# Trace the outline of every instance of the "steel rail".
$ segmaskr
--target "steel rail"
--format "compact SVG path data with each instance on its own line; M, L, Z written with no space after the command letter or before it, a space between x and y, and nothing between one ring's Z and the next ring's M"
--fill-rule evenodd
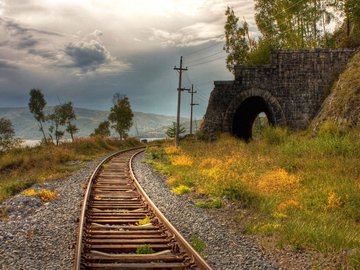
M78 235L76 244L75 249L74 266L74 270L80 270L81 259L81 255L83 248L83 242L82 244L83 236L84 226L86 219L86 215L85 215L87 207L88 207L88 203L92 188L93 180L97 175L101 169L102 165L115 156L132 150L144 148L142 145L141 147L137 147L129 149L121 150L115 153L113 153L103 159L98 165L93 172L89 178L87 187L84 195L84 199L82 204L79 222L78 229Z
M190 269L213 270L170 223L150 199L141 186L136 178L132 165L134 157L144 151L142 146L117 152L103 159L96 168L89 179L82 206L75 255L74 270L85 269ZM145 243L158 252L150 254L134 254L135 250ZM137 225L142 218L150 216L152 222L143 226ZM109 165L107 167L103 166L107 161Z
M199 269L204 270L213 270L206 262L193 248L183 237L176 229L166 218L162 213L155 205L146 193L139 183L136 177L132 168L132 162L134 157L139 154L145 150L139 152L132 156L129 162L130 170L130 175L134 182L140 193L145 199L148 203L148 205L154 212L159 219L169 230L174 236L181 247L185 250L187 254L191 254L195 263Z

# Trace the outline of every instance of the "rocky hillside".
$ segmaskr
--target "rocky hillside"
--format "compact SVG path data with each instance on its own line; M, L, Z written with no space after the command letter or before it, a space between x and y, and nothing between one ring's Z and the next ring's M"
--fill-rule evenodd
M338 127L343 128L359 126L360 124L360 50L354 56L348 64L345 70L334 83L330 94L325 101L319 113L313 122L313 127L315 128L325 121L330 120L335 123Z

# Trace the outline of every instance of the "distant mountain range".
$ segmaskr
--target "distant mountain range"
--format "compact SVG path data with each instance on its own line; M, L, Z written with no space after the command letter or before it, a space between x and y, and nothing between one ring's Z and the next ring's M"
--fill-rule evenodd
M169 116L139 112L134 112L133 126L128 133L132 136L138 136L144 138L157 138L166 137L165 132L172 123L176 121L176 116ZM34 118L27 107L13 108L0 108L0 118L3 117L9 119L12 123L17 137L24 139L41 139L42 135ZM79 129L79 133L76 133L76 137L87 137L92 133L99 123L107 119L109 112L105 111L85 109L81 108L74 108L77 118L74 122ZM187 128L189 126L187 123L190 120L182 117L181 122L186 123L184 126ZM49 106L45 112L48 113L53 109ZM48 126L45 126L46 132ZM195 125L199 125L198 121ZM117 136L113 130L115 136Z

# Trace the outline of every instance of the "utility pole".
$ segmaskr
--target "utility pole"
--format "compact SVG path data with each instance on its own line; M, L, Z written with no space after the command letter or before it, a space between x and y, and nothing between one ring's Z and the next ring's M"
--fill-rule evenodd
M179 85L177 91L178 91L178 95L177 114L177 119L175 137L175 144L177 148L179 145L180 137L179 139L180 121L180 116L181 98L181 92L185 90L189 91L191 89L188 89L182 88L182 72L187 70L187 67L185 68L182 67L182 59L183 57L181 55L180 60L180 66L178 69L175 65L174 70L177 70L179 73Z
M190 95L191 94L190 113L190 135L192 135L192 129L193 119L192 121L193 117L193 106L199 105L200 104L193 103L193 97L194 93L197 93L197 91L194 91L194 87L192 83L191 93L189 90Z
M135 120L135 129L137 138L140 139L138 128L137 122Z

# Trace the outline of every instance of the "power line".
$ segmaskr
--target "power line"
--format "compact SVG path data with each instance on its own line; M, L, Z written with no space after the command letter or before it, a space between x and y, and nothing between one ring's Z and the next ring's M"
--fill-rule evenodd
M194 67L208 63L209 63L222 59L224 59L224 56L222 56L217 58L216 58L209 61L202 62L197 64L192 65L190 66L189 64L189 67Z
M193 65L197 63L198 61L209 58L216 55L223 53L225 53L225 51L223 50L221 51L219 51L213 54L206 56L196 59L193 60L192 58L189 62L186 63L189 65Z
M217 43L212 45L211 45L207 47L203 48L200 49L184 55L184 57L187 57L188 56L199 52L205 50L212 48L216 46L222 45L221 43ZM217 36L217 38L224 37L223 33L222 35Z

